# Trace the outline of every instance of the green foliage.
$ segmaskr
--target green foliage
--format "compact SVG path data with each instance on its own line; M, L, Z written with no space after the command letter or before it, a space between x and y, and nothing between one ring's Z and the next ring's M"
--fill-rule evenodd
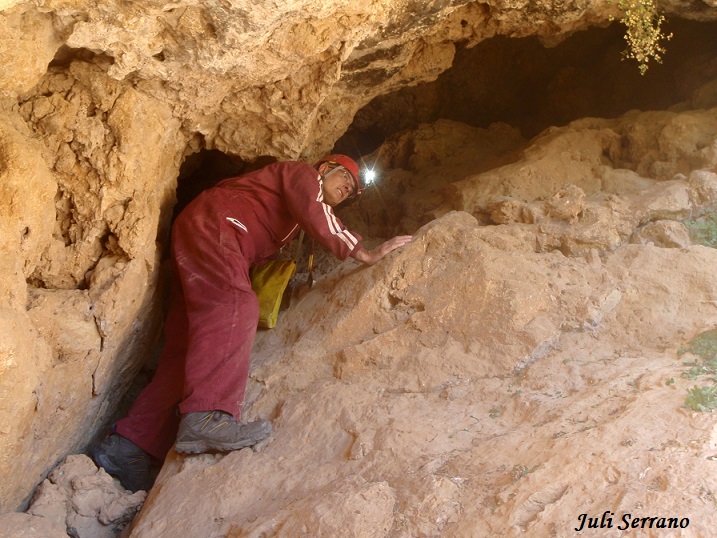
M660 45L660 40L671 40L672 34L664 35L661 26L665 18L658 10L653 0L617 0L617 5L623 12L620 22L626 27L626 32L624 37L629 47L622 53L624 58L630 58L638 61L640 73L644 75L648 68L648 63L651 58L658 63L662 62L661 55L667 51Z
M711 211L706 214L696 219L684 221L684 224L689 230L691 238L694 243L714 248L717 248L717 212Z
M696 386L689 390L688 395L685 401L685 405L691 409L702 412L711 411L717 408L717 384L713 384L713 385L700 387Z
M691 368L682 374L683 378L696 379L703 376L709 376L711 384L700 387L696 386L689 390L688 395L685 401L685 406L696 411L711 411L717 408L717 328L700 334L694 338L687 348L679 350L679 355L689 352L703 359L702 363L695 362L687 363Z
M700 357L707 362L713 362L717 361L717 329L713 329L699 334L691 341L687 347L678 351L679 355L689 352Z
M711 361L700 364L695 362L686 364L687 366L691 366L691 368L682 374L682 378L692 379L696 379L701 376L706 375L710 375L714 376L717 375L717 361Z

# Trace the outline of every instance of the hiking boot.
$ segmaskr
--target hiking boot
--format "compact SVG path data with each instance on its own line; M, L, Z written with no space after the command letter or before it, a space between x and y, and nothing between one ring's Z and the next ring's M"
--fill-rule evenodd
M130 440L115 433L105 438L100 445L92 450L92 457L96 464L101 467L109 474L119 479L123 487L133 492L141 490L149 491L153 484L153 479L151 473L151 466L150 455Z
M206 411L189 413L182 416L175 446L175 450L180 453L196 454L208 452L227 452L253 446L268 437L272 430L271 423L263 419L259 419L247 424L240 422L229 414L222 411Z

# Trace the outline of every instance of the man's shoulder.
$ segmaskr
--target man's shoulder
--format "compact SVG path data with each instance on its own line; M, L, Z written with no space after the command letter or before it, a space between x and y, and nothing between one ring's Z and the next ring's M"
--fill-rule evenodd
M275 164L279 167L299 173L308 173L312 176L318 176L316 169L308 163L303 161L280 161Z
M308 163L300 161L283 161L275 163L272 174L285 188L289 188L294 192L297 188L301 190L305 189L312 191L318 186L320 177L316 169Z

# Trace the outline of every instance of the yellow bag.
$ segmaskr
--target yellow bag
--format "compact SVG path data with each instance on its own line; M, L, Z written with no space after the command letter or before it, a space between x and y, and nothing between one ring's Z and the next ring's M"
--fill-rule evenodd
M256 294L259 302L259 328L272 328L276 326L278 314L281 306L283 295L291 278L294 274L297 266L296 261L269 261L259 266L251 267L250 272L252 288Z

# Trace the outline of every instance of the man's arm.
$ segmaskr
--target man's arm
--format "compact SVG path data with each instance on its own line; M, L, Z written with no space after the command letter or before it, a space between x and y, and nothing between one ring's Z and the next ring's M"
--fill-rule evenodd
M403 236L397 236L385 242L373 249L369 250L362 247L358 248L351 253L352 257L361 262L368 265L373 265L392 251L403 246L411 241L414 238L408 234Z
M283 197L289 212L310 237L314 239L330 251L340 260L344 260L361 245L361 236L348 230L335 215L331 206L324 203L320 178L317 171L305 163L289 163L291 173L286 174L281 178Z

